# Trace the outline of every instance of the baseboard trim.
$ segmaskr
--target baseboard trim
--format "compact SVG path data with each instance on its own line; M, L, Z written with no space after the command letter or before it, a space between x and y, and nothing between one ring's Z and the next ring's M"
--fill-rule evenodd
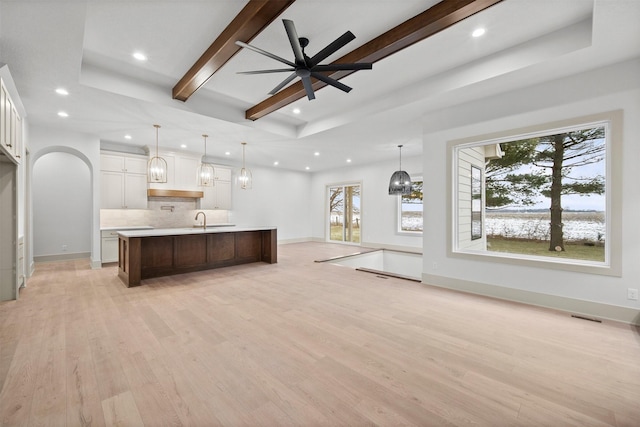
M34 256L34 263L41 262L47 262L62 261L78 259L88 258L92 257L90 252L84 252L82 253L70 253L50 255L38 256Z
M313 238L309 237L305 237L307 238L302 238L288 239L278 240L278 244L285 244L300 243L304 243L308 242L313 241Z
M102 264L101 260L97 260L91 259L90 265L92 269L100 269L102 268Z
M470 281L422 273L422 283L426 286L433 286L480 295L542 307L563 311L568 313L621 322L640 326L640 310L632 308L612 305L595 302L545 294Z

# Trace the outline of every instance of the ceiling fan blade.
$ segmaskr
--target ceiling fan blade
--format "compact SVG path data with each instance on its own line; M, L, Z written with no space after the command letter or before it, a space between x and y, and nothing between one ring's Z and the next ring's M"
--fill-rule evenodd
M303 85L307 95L308 99L311 100L315 99L315 96L311 81L309 76L306 76L301 78Z
M312 66L319 63L338 50L354 39L355 39L355 35L349 31L347 31L311 58L311 62Z
M240 41L236 41L235 44L261 54L278 61L295 68L297 65L285 59L270 53L261 49Z
M268 94L273 95L278 92L288 84L298 75L295 72L290 75L277 86L272 90Z
M297 32L293 21L285 19L283 19L283 23L289 39L297 63L301 64L305 64L304 56Z
M273 69L265 70L247 71L237 72L237 74L264 74L271 73L286 72L290 72L295 70L291 68L286 68L288 69Z
M343 91L349 93L352 89L352 88L334 79L319 73L313 72L311 72L311 76L312 76L317 79L337 88Z
M372 63L345 63L343 64L337 64L317 65L311 68L312 71L320 72L327 71L332 71L355 70L372 70Z

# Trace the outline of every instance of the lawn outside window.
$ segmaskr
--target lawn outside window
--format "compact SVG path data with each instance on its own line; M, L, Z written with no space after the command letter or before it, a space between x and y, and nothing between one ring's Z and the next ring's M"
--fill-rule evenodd
M398 196L397 232L400 234L417 235L422 235L423 227L423 184L422 177L416 177L411 180L412 191L410 195L404 195Z
M621 132L622 112L607 113L449 142L448 151L450 158L450 253L454 256L475 258L490 257L492 261L609 275L620 275L620 249L621 245L619 179Z

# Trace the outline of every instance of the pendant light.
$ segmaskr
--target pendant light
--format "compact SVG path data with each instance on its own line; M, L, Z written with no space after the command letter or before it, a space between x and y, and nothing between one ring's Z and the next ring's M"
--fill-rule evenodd
M147 173L148 183L167 183L167 165L166 160L158 156L158 130L161 126L157 124L152 125L156 128L156 155L149 160Z
M401 161L401 152L403 145L397 145L400 150L400 165L399 170L395 171L391 176L388 190L388 195L407 195L411 194L412 189L411 183L411 179L409 175L406 171L402 170Z
M243 154L242 159L242 166L238 180L240 184L241 189L252 189L252 175L250 170L245 167L245 150L246 142L242 142L242 150Z
M203 134L204 142L204 155L202 159L201 163L197 170L197 181L199 186L208 187L214 186L214 167L210 164L206 162L206 157L207 153L206 148L208 135Z

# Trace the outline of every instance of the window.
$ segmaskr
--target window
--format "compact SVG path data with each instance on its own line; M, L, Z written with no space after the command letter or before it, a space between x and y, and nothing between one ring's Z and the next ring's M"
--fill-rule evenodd
M412 193L409 195L403 195L398 198L398 208L399 212L398 217L398 232L414 233L418 234L423 232L423 182L421 176L416 179L412 179Z
M345 185L328 186L329 223L328 227L329 233L328 240L333 242L356 243L360 243L361 233L361 186L358 184L348 184Z
M612 251L619 250L619 225L613 229L614 217L620 215L614 192L612 167L620 161L614 156L615 144L611 134L621 116L617 112L597 116L600 120L594 117L507 133L503 136L451 142L453 189L451 209L453 213L452 236L452 254L489 256L512 263L521 261L556 268L619 275L618 257L612 257Z

